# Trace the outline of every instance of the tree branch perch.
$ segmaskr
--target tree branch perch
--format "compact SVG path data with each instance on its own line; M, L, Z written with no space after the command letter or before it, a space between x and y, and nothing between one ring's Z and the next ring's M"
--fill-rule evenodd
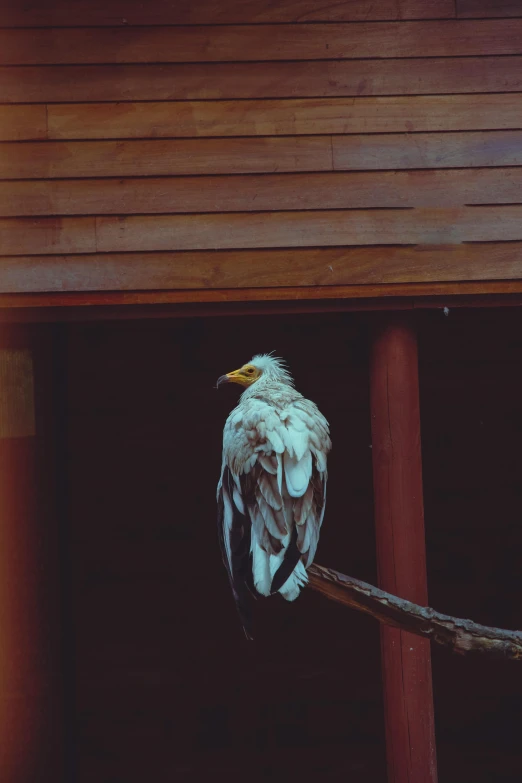
M370 615L380 622L430 639L460 654L474 653L502 659L522 660L522 632L505 630L481 625L470 620L457 618L439 613L429 607L423 607L383 591L376 587L328 568L313 564L308 570L309 586L314 590L339 603Z

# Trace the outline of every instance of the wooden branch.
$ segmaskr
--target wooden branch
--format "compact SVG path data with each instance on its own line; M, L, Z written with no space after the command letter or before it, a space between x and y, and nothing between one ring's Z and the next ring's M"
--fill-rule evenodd
M503 659L522 660L522 632L505 630L481 625L470 620L457 618L437 612L429 607L423 607L383 591L376 587L328 568L313 564L308 570L309 586L327 597L344 605L369 614L380 622L430 639L460 654L475 653Z

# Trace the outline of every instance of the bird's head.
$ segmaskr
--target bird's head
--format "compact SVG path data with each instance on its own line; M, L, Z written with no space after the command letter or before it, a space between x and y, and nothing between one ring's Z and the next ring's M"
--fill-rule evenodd
M266 354L254 356L251 361L245 364L240 368L219 377L216 386L216 388L225 383L235 383L247 388L251 386L262 378L277 383L284 383L289 385L293 385L292 377L286 368L283 359Z

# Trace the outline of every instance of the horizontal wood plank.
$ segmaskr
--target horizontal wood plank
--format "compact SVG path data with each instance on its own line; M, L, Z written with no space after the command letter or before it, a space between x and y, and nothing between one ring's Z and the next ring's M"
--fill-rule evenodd
M59 28L0 30L0 64L9 65L106 63L215 62L332 59L442 57L522 54L522 19L490 19L484 20L466 20L379 22L347 24L328 24L235 26L156 27L70 28L65 36Z
M461 242L522 240L522 206L421 209L283 212L112 217L18 218L4 218L0 220L0 249L4 255L99 252L129 252L163 250L223 249L404 244L456 244ZM92 228L96 220L95 236Z
M96 233L95 218L86 217L80 218L73 218L69 217L64 219L56 218L34 219L23 218L7 219L0 219L0 254L22 254L32 253L45 254L78 252L83 253L91 253L96 251Z
M456 0L456 8L458 18L493 18L522 17L522 3L518 0Z
M68 292L0 294L0 322L9 323L76 321L106 321L110 319L128 319L268 314L298 312L380 311L430 308L442 310L443 306L456 307L479 307L522 306L522 280L490 281L476 282L408 283L394 285L328 286L240 289L217 289L163 291Z
M392 134L349 136L332 136L333 166L335 170L378 169L418 169L464 167L517 166L522 164L522 131L513 132L443 133Z
M326 246L343 245L414 244L451 244L469 241L489 241L522 240L522 206L501 207L470 207L447 209L371 210L271 213L249 214L237 213L214 215L153 216L117 218L107 217L96 218L97 249L102 252L124 251Z
M491 169L423 170L413 171L255 175L162 178L21 181L0 182L0 216L84 215L256 211L410 207L426 207L522 203L522 167Z
M261 137L222 139L100 141L96 142L46 142L17 144L4 143L0 157L0 178L7 179L150 176L330 171L333 167L337 170L384 170L512 166L522 166L522 131L483 132L355 135L345 136Z
M0 257L0 293L56 291L165 290L190 289L201 290L313 286L396 284L414 282L470 281L512 279L522 276L522 242L414 247L384 247L331 248L255 251L163 253L115 253L92 255L52 255L36 260L33 256Z
M4 144L0 158L0 179L117 176L192 175L220 173L327 171L332 169L331 139L327 136L309 137L279 137L219 139L76 142L48 142L44 143Z
M480 58L446 58L402 60L326 60L290 62L216 63L211 68L206 64L39 66L0 67L0 92L5 102L76 102L243 99L248 98L273 98L441 94L522 91L522 56Z
M32 139L45 139L47 135L46 107L42 105L0 105L0 141L9 140L13 140L20 141Z
M213 24L328 21L356 21L451 18L455 15L454 0L378 0L346 0L326 5L323 0L281 0L275 4L272 0L178 0L156 0L146 3L136 0L113 0L109 3L98 0L77 0L72 4L63 0L41 0L33 5L1 0L2 24L9 26L34 27L42 26L51 27L135 25Z
M410 132L505 129L522 129L522 100L519 94L504 93L483 95L334 98L269 100L79 104L50 104L47 109L48 137L52 139L106 139L113 138L251 136Z

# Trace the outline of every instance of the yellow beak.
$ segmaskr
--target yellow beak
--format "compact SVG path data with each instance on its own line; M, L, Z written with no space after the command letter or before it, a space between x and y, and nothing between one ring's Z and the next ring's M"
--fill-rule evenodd
M241 368L240 368L219 377L217 381L216 388L225 383L236 383L245 387L249 385L254 380L247 376Z

